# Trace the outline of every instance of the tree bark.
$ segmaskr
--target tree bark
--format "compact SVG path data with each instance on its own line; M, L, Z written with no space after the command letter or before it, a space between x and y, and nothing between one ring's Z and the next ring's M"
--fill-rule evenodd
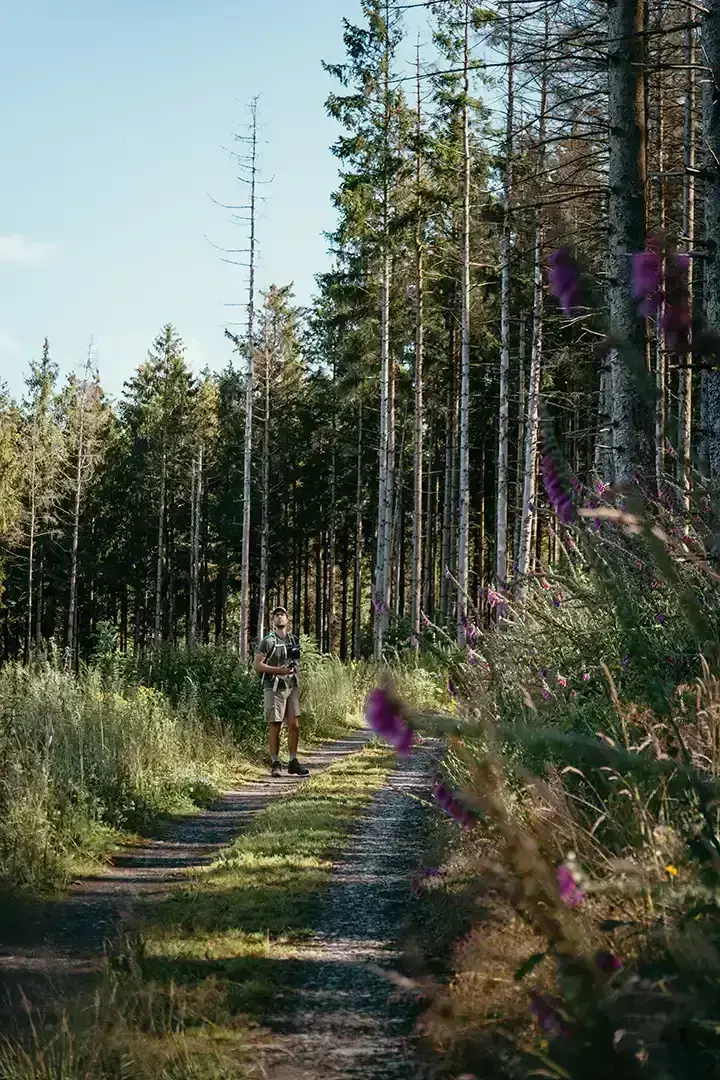
M463 145L463 211L461 260L462 264L461 281L461 359L459 488L458 492L459 510L456 632L458 643L463 646L466 642L467 596L469 583L470 495L469 463L470 427L469 405L470 389L470 187L471 179L469 114L470 0L465 0L462 131Z
M710 70L704 86L703 101L703 125L706 150L706 170L704 207L708 257L704 273L705 293L705 315L710 330L720 334L720 0L706 0L707 13L702 26L702 44L704 61ZM711 483L715 494L720 487L720 370L706 369L702 375L702 403L704 444Z
M422 554L423 526L422 513L423 491L423 360L424 338L424 253L422 219L422 115L420 69L420 49L418 44L417 55L417 74L416 135L417 141L416 164L416 219L415 242L416 266L416 295L415 360L414 441L413 518L410 615L411 627L415 640L419 643L422 582Z
M631 254L644 248L645 232L646 140L643 65L645 61L643 29L645 0L611 0L608 11L609 158L608 162L609 270L608 303L611 335L633 347L638 358L645 356L645 326L637 316L631 281ZM613 481L618 485L632 482L637 471L650 475L653 468L652 423L648 410L649 402L643 400L636 377L621 350L614 349L610 359Z
M509 381L511 341L510 336L510 309L511 205L513 173L514 73L513 27L512 0L508 2L507 84L506 103L505 165L503 201L503 229L501 241L501 339L497 479L496 542L496 580L498 589L503 589L507 581L507 539L509 472Z

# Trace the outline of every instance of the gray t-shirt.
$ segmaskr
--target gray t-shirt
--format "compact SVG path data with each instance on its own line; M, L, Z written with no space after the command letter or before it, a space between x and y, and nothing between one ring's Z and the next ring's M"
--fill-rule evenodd
M262 654L266 663L274 667L287 667L288 655L288 647L291 643L292 637L289 633L284 638L271 631L260 642L258 646L258 652ZM278 688L288 688L298 686L298 676L276 676L263 673L262 678L262 684L264 689L272 689L275 685L275 679L278 678Z

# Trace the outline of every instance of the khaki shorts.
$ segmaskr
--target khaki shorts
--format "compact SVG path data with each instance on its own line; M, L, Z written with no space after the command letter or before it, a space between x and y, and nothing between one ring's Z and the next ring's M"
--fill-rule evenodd
M300 715L300 706L299 691L297 686L275 690L268 688L264 688L264 712L268 723L282 723L288 719Z

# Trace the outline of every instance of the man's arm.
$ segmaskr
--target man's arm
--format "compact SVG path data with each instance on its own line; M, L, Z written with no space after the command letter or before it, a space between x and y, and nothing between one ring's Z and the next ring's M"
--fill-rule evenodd
M291 674L291 669L286 667L274 666L268 665L266 661L266 656L261 650L255 653L254 664L254 669L257 674L266 674L272 676L285 676Z

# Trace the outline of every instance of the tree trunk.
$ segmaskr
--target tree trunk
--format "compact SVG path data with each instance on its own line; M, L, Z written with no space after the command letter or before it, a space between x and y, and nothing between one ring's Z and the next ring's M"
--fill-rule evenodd
M163 450L161 470L160 500L158 511L155 602L154 646L156 649L160 647L162 639L162 597L163 575L163 562L165 538L164 532L165 528L165 514L167 474L166 455Z
M254 328L255 308L254 303L255 269L257 153L257 102L252 102L250 206L250 232L247 325L247 369L245 395L245 430L243 480L243 515L241 573L241 620L239 650L240 658L244 661L248 658L250 617L250 572L251 486L254 380Z
M515 515L513 545L513 574L517 574L520 542L520 532L522 519L523 493L523 476L526 412L525 359L525 351L526 347L525 338L525 318L521 314L519 330L518 387L518 414L515 498Z
M501 340L497 480L496 543L496 580L498 589L503 589L507 581L507 538L509 471L509 380L511 343L510 338L510 304L511 210L513 154L514 89L513 17L512 0L508 2L507 78L503 228L501 243Z
M702 35L703 60L710 70L704 86L703 101L703 125L706 150L705 219L708 254L704 277L705 289L705 315L710 330L720 335L720 0L706 0L707 14L703 22ZM720 370L703 370L701 389L705 454L711 482L715 496L720 486Z
M69 591L67 634L67 657L69 666L74 670L77 661L76 648L76 604L80 514L82 502L82 487L84 460L84 431L86 383L81 389L79 405L78 430L76 456L73 526Z
M693 251L695 238L695 175L696 138L695 123L696 74L694 67L696 60L696 39L694 27L688 26L686 30L686 59L687 63L684 117L684 150L683 225L684 239L689 251ZM681 492L683 508L686 514L690 511L692 456L692 352L682 358L679 374L678 396L679 400L677 478ZM688 302L692 311L694 267L691 257L687 270ZM686 15L688 22L692 22L694 9L689 4Z
M608 301L611 335L632 345L638 358L645 356L645 325L637 316L631 281L631 254L644 248L645 229L646 142L643 65L645 61L643 29L645 0L614 0L609 6L608 25L609 153L608 169L609 189L609 276ZM632 482L637 469L650 475L652 468L652 422L648 414L648 402L643 400L636 377L621 350L614 349L610 358L613 480L617 485Z
M25 657L25 662L29 664L32 654L32 635L34 591L34 568L37 521L37 425L34 419L33 438L31 458L30 495L29 544L28 559L28 588Z
M469 116L470 0L465 0L462 131L463 143L463 205L461 267L461 367L459 420L460 431L459 478L458 500L459 509L456 630L458 643L463 646L466 642L467 598L469 582L470 493L469 489L470 431L469 399L470 395L470 185L471 181Z
M664 334L662 328L663 307L661 306L657 321L656 334L655 382L656 388L655 433L655 451L656 485L658 493L661 491L664 479L665 467L666 384L666 366ZM662 175L665 169L665 105L664 84L661 77L658 94L657 139L657 167L660 174L658 182L658 216L657 223L660 234L664 234L666 226L666 202L664 181Z
M424 260L422 218L422 155L421 151L422 119L420 72L420 49L418 44L417 57L417 95L416 130L417 142L416 165L416 212L417 216L415 235L416 263L416 306L415 361L414 442L413 517L410 614L411 629L415 639L419 642L422 581L422 550L423 528L422 511L423 489L423 359L424 337Z
M358 400L358 431L356 473L355 541L354 548L353 591L353 644L352 651L353 659L359 659L361 654L361 567L363 540L363 488L362 465L363 433L363 405L361 395Z
M266 339L265 346L265 370L262 463L261 528L260 576L259 589L257 638L261 641L265 634L265 623L268 605L268 562L270 522L269 517L270 459L270 347ZM274 351L276 342L272 346Z

